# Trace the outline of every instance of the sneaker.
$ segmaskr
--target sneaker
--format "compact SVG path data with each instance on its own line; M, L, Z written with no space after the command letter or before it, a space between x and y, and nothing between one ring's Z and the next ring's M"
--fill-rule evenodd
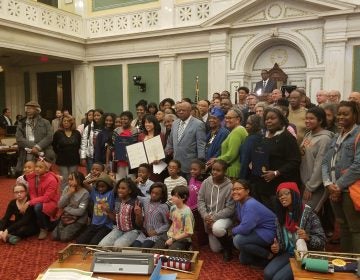
M18 243L21 239L20 237L12 235L10 235L8 241L10 244L14 245Z
M48 232L46 229L40 229L40 232L38 238L39 240L43 240L47 238Z

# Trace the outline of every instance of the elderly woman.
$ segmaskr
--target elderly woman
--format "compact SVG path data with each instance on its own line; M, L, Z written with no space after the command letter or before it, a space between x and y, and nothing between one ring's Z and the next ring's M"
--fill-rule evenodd
M73 116L64 116L60 123L60 129L55 132L53 139L53 148L57 156L56 159L56 163L59 168L59 172L63 179L61 184L62 190L65 188L68 178L69 174L76 171L78 166L80 163L80 158L79 151L81 143L81 135L79 131L75 129L75 124Z
M333 207L336 219L340 226L340 247L343 252L349 252L360 253L360 212L355 210L354 204L349 194L349 187L360 178L360 146L359 141L360 125L360 105L353 101L342 101L339 105L337 117L339 126L342 128L340 133L335 136L331 142L322 164L322 175L323 183L329 192L331 203Z
M231 178L238 178L240 171L240 153L239 153L241 145L243 144L248 134L245 128L241 126L241 122L243 117L242 113L239 109L236 108L228 110L225 116L225 124L230 133L222 143L220 155L217 159L224 160L229 166L226 175ZM211 166L214 160L214 157L207 162L207 166Z
M225 128L221 126L221 122L223 121L224 117L224 113L220 108L214 107L211 111L208 118L208 122L210 130L207 134L207 140L206 144L205 157L207 161L220 155L220 150L222 142L226 139L229 134L229 131Z

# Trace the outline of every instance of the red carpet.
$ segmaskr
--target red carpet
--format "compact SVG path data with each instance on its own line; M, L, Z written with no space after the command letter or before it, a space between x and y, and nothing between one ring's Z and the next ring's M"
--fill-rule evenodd
M66 244L50 240L50 236L47 240L39 241L36 236L22 241L18 244L14 246L0 242L0 280L29 280L36 279L37 275L44 270L53 262L57 259L57 252L66 246ZM230 279L236 279L240 278L245 280L248 279L254 280L263 278L262 270L258 270L245 266L240 265L236 256L230 263L223 263L221 254L213 254L207 246L201 248L200 255L200 259L204 260L204 264L201 272L200 279L207 280L219 279L223 280ZM16 180L3 177L0 177L0 216L2 217L6 209L9 200L13 198L12 190L12 186Z

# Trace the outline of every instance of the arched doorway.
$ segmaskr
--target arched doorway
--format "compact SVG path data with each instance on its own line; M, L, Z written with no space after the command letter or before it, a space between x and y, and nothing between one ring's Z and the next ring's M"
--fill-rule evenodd
M288 75L287 84L290 85L295 85L299 87L306 87L306 71L307 65L305 57L300 49L289 41L278 39L280 40L269 40L256 47L248 58L245 66L248 73L248 84L251 89L255 88L255 83L261 79L260 73L262 69L272 69L276 62L282 70Z

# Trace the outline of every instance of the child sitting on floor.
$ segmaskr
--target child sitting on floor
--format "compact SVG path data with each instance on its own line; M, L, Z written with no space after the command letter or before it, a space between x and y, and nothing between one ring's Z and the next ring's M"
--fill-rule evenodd
M27 175L35 171L35 162L33 161L28 161L26 162L25 162L23 170L23 175L19 176L16 181L16 183L20 183L25 184L28 189L28 183L26 179L26 175Z
M56 224L56 214L58 209L57 205L60 197L60 179L56 174L50 171L51 163L44 158L40 157L35 166L35 172L26 175L26 180L28 181L30 198L22 207L20 212L25 213L28 207L33 205L36 215L38 224L40 228L40 232L38 238L40 240L46 239L49 230L52 230Z
M151 197L137 197L141 201L143 222L142 224L143 229L142 231L136 240L131 246L136 247L150 248L154 246L155 242L160 238L161 234L166 233L169 228L169 219L168 221L169 209L166 204L167 198L167 189L165 183L158 182L151 185L149 192Z
M67 242L73 239L85 226L87 222L87 210L89 199L89 192L83 187L84 175L80 172L76 171L71 173L68 178L68 186L65 188L58 204L59 208L62 209L62 214L61 214L59 223L55 229L52 233L53 239Z
M135 183L129 178L123 178L116 184L115 191L115 195L117 196L115 204L115 211L108 209L105 210L111 219L116 222L116 226L114 226L111 232L100 241L99 246L105 246L128 247L135 241L138 236L142 224L141 213L139 210L140 203L137 199L137 195L142 195L141 191L137 187ZM135 211L136 207L138 211Z
M109 211L113 211L114 207L114 200L113 183L111 178L107 174L103 173L95 180L95 186L89 188L91 201L93 202L93 211L91 223L85 230L75 241L79 244L84 244L97 245L111 230L113 226L113 221L109 218L108 213Z
M22 183L17 183L13 189L14 196L15 198L9 202L6 212L4 216L0 221L0 240L15 245L20 239L37 234L39 231L38 225L37 227L35 212L33 207L27 207L26 211L23 214L20 210L25 203L29 200L29 195L27 187ZM11 220L12 216L15 216L15 221Z
M167 233L167 235L163 235L159 241L155 245L156 248L162 248L166 247L171 250L188 250L191 244L191 237L194 231L194 218L191 209L185 204L189 196L189 191L187 186L181 185L175 187L171 192L173 206L171 206L170 211L170 219L172 223Z
M151 174L152 167L148 164L147 163L143 163L139 165L138 170L138 175L136 179L137 186L141 191L144 196L150 197L150 193L149 191L150 187L154 182L149 179L149 178Z

